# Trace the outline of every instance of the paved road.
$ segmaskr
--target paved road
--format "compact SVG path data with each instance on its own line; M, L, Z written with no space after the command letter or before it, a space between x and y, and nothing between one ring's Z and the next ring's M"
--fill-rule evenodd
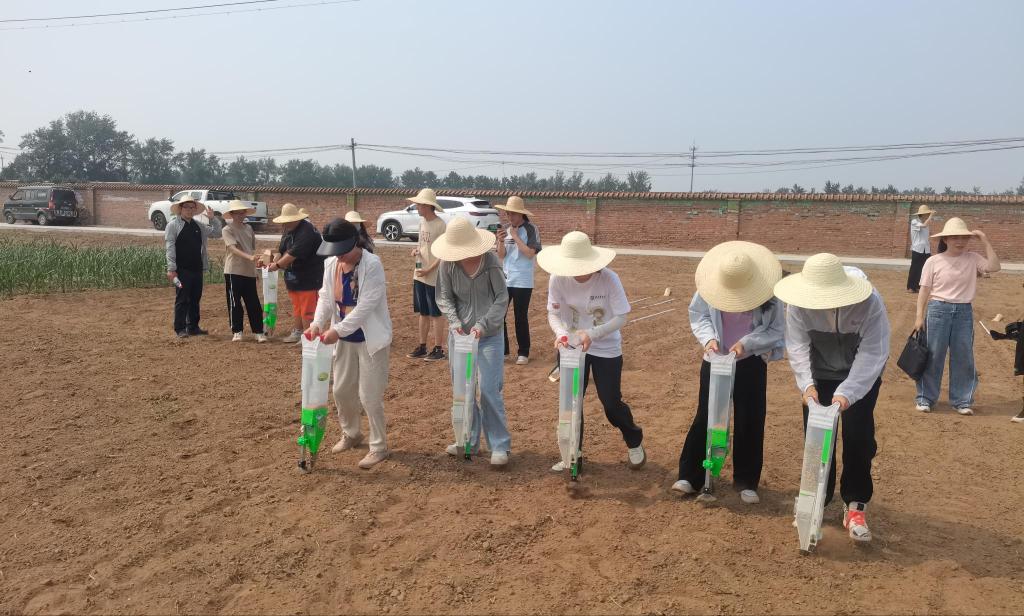
M113 234L136 236L162 236L164 232L153 229L131 229L115 227L85 226L40 226L28 224L20 224L12 225L0 222L0 230L12 230L36 233L90 233ZM897 269L905 269L909 267L910 259L877 258L842 256L842 260L846 265L866 266ZM701 251L693 251L642 249L623 247L614 247L617 252L624 255L639 255L673 257L700 259L705 253ZM779 254L779 259L785 262L802 263L810 255ZM1024 263L1002 263L1003 271L1018 273L1024 273ZM375 244L386 246L414 246L411 242L394 242L383 240L375 240ZM276 241L281 237L276 234L257 234L257 240Z

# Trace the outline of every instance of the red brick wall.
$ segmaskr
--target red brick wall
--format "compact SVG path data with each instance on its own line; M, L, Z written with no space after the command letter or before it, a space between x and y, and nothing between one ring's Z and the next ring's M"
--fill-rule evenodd
M746 201L741 204L738 239L760 243L780 253L808 254L820 252L831 252L843 255L858 256L903 257L905 242L897 248L893 246L895 239L894 221L898 208L895 202L872 203L852 202L778 201L751 202ZM908 221L902 220L903 232L909 236Z
M93 192L92 224L108 226L131 228L151 228L152 225L147 216L149 207L153 202L167 199L171 193L159 190L131 190L88 189L82 192Z
M625 246L662 247L692 250L704 250L724 241L737 239L737 213L728 200L714 201L671 201L621 200L601 199L597 211L596 242L607 245Z

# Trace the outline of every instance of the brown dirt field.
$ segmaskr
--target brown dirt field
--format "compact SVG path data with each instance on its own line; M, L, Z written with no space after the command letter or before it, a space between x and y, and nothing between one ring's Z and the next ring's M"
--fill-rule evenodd
M322 456L319 471L305 476L296 470L300 361L295 345L231 344L221 286L208 286L203 322L213 336L179 342L171 336L172 288L25 296L1 301L4 411L0 417L0 613L750 613L1024 613L1024 481L1024 427L1007 420L1021 406L1019 378L1012 377L1012 345L977 337L976 348L982 379L976 417L959 417L944 404L929 416L912 410L913 385L894 365L912 321L914 298L903 291L903 271L869 270L887 300L895 336L876 415L879 452L875 461L876 491L868 514L875 542L855 547L843 532L837 503L827 509L825 539L815 554L801 557L790 521L802 453L799 401L787 363L771 364L762 505L746 507L726 484L712 507L670 496L679 449L694 412L699 352L685 317L695 261L622 256L613 264L633 300L672 287L675 303L635 311L636 316L675 306L676 312L625 327L624 395L645 431L649 462L639 473L627 469L621 437L604 421L593 391L587 396L587 467L581 489L570 493L563 478L547 471L558 455L554 436L557 388L544 378L551 365L542 291L533 297L534 362L524 367L506 365L505 397L514 446L510 469L493 472L483 457L468 463L443 454L450 439L448 367L403 358L414 343L409 249L383 248L395 334L386 407L393 458L368 472L355 467L365 450ZM977 316L1019 316L1022 278L1001 273L981 283ZM87 236L81 242L160 243L159 239ZM332 419L326 442L328 449L340 432Z

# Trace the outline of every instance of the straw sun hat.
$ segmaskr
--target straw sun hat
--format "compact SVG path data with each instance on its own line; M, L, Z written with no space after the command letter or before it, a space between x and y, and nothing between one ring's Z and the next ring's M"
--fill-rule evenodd
M525 207L523 199L517 196L511 196L505 205L494 205L495 208L528 216L534 215L528 210Z
M801 273L791 275L778 281L774 288L775 295L788 304L807 309L832 309L856 304L868 298L872 292L872 285L868 280L847 274L839 258L832 254L822 253L809 257L805 263Z
M241 201L236 199L231 201L228 206L228 208L222 213L227 214L237 211L244 211L246 215L250 215L255 214L256 210L255 208L248 206Z
M469 221L462 217L455 217L447 224L445 233L439 236L430 246L430 251L433 255L442 260L452 262L481 255L489 251L494 245L496 240L495 235L486 230L475 228Z
M355 224L363 223L368 222L362 218L359 212L353 210L346 213L344 219L349 222Z
M934 234L930 237L968 236L974 236L973 232L969 230L965 222L961 218L953 217L945 222L943 229L940 233Z
M615 258L616 254L614 250L607 248L593 246L589 237L583 233L576 230L565 235L558 246L548 247L538 253L536 257L538 265L548 273L560 276L582 276L596 272L604 268Z
M928 205L923 204L918 208L917 212L911 214L911 216L928 215L933 214L936 212L927 206Z
M182 205L189 203L195 203L199 207L203 205L199 200L187 195L180 198L176 201L171 204L170 210L173 215L179 215Z
M274 223L278 224L296 222L300 220L308 218L308 213L304 210L290 203L287 203L282 206L281 214L273 219Z
M436 211L443 211L443 208L437 203L435 191L433 189L425 188L420 190L416 196L408 199L410 201L414 203L432 206Z
M701 297L716 309L726 312L743 312L751 310L763 304L773 297L775 284L782 278L782 267L778 260L769 249L756 243L741 241L730 241L718 245L708 251L697 266L695 277L697 290Z

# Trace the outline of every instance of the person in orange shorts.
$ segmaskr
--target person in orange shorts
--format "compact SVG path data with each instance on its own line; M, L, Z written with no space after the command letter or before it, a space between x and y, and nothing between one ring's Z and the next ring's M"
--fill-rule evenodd
M278 250L280 256L268 266L269 271L285 270L285 283L292 306L293 322L292 332L281 341L294 343L299 341L302 333L313 321L324 270L324 257L317 254L323 238L308 218L308 214L291 203L282 206L281 215L273 219L274 223L281 225L284 231Z

